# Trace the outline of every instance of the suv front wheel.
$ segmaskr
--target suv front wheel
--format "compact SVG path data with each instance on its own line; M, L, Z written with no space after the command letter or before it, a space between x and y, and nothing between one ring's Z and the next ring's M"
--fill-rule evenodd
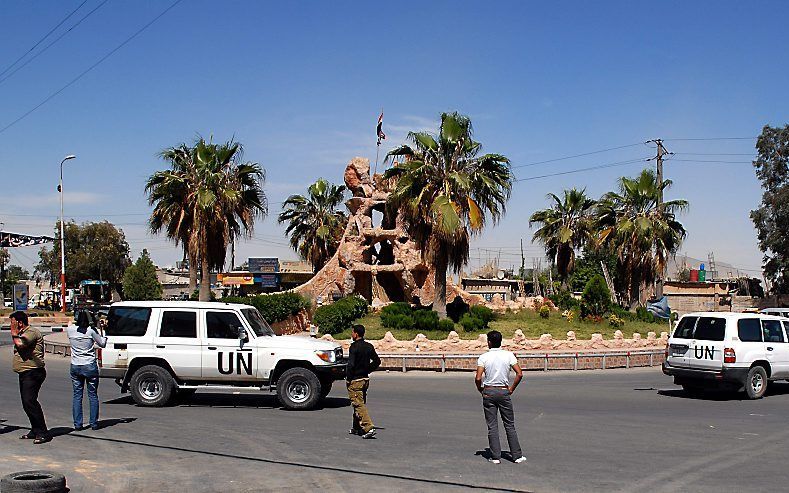
M754 366L748 372L744 386L747 394L750 399L758 399L762 398L767 388L768 383L766 371L763 366Z
M140 367L133 375L130 382L130 388L133 399L139 406L158 407L166 405L172 397L175 385L172 377L169 372L160 366L152 365Z
M319 380L315 373L308 369L299 367L287 370L280 376L277 382L277 396L280 402L286 409L300 410L314 408L321 396L321 385Z

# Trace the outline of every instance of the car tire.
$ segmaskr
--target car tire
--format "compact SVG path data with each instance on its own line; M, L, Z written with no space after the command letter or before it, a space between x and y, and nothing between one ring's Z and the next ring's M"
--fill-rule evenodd
M333 382L330 380L321 380L321 388L320 395L321 399L326 398L330 392L331 391Z
M34 492L43 493L61 493L66 491L66 481L63 475L51 471L39 470L33 470L8 474L0 479L0 490L4 493L30 493Z
M279 378L277 382L277 396L279 401L286 409L297 410L311 409L315 406L321 397L321 383L316 374L307 368L292 368L284 372Z
M133 375L130 382L130 388L132 397L136 404L147 407L161 407L166 405L173 396L175 384L171 375L166 369L156 365L149 365L139 368Z
M759 399L763 397L768 385L767 374L765 368L761 366L753 366L748 373L744 385L747 396L751 399Z

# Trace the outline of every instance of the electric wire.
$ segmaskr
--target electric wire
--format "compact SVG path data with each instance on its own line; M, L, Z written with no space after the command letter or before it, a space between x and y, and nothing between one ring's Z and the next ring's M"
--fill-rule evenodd
M67 30L60 35L17 68L5 76L0 78L0 84L1 84L41 55L45 52L52 46L69 33L86 19L92 15L92 14L109 1L110 0L103 0L102 2L80 19Z
M88 0L83 0L83 2L81 3L46 34L29 49L18 58L1 72L0 73L0 77L13 67L26 56L31 52L64 23L85 4Z
M51 94L45 99L10 123L0 129L1 134L28 116L61 93L66 89L75 83L135 38L182 1L183 0L176 0L150 21L139 29L85 70L59 89Z
M541 164L543 164L581 157L622 149L636 146L643 145L643 142L613 147L579 154L557 158L547 160L512 166L512 168L518 168L535 166Z
M513 180L515 182L529 181L539 179L550 177L577 173L582 172L615 167L642 162L647 162L649 158L641 158L609 163L606 164L571 170L521 178Z

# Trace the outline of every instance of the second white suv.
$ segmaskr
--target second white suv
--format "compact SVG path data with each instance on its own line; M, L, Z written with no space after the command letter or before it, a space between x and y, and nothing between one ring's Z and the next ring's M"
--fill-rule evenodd
M246 305L211 302L169 301L113 303L108 310L106 333L108 343L101 356L100 377L114 378L124 392L130 391L135 403L145 406L163 406L178 394L188 394L200 389L242 387L276 390L280 404L289 409L309 409L328 394L334 380L345 378L346 364L341 346L336 343L295 336L277 336L255 307Z
M701 312L684 315L679 321L676 328L668 341L666 359L663 365L663 372L674 377L674 383L680 385L689 393L697 393L709 388L728 388L745 391L750 399L758 399L764 395L769 381L789 379L789 319L770 315L742 313Z

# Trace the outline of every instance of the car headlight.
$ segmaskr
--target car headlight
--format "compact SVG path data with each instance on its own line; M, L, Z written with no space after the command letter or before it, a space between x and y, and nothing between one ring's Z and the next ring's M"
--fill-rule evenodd
M329 363L334 363L336 360L336 356L334 350L320 350L315 352L318 357L322 360Z

